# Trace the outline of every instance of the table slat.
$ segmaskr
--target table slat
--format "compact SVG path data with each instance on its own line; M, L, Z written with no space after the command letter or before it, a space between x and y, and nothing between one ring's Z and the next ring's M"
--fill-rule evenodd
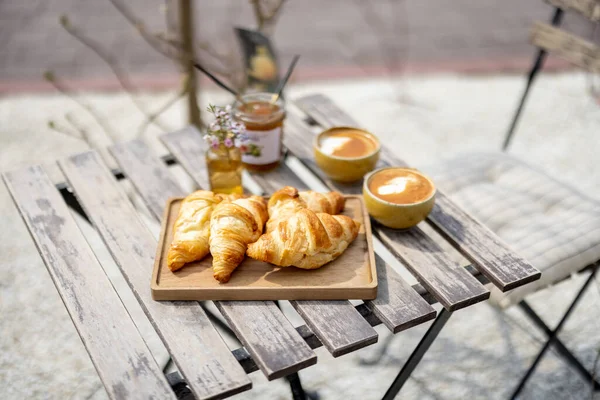
M229 302L228 307L230 324L238 326L252 326L258 320L265 326L261 327L273 333L279 332L280 336L289 338L286 342L280 341L273 341L266 337L253 336L251 332L241 329L237 331L239 340L243 343L249 343L253 345L247 349L256 360L264 360L259 366L267 376L277 375L279 367L287 373L303 368L317 361L316 357L310 348L302 338L293 328L278 308L271 302ZM138 141L119 144L117 151L112 149L115 158L140 194L144 198L159 221L168 198L182 195L182 190L173 179L160 159L153 154L145 143ZM276 354L283 362L271 363L275 358L272 354ZM252 336L248 337L241 336L248 333ZM220 302L215 302L219 308Z
M333 357L338 357L375 343L378 341L378 334L348 300L331 301L310 300L308 301L290 301L291 304L329 351Z
M221 301L215 303L218 308L247 350L252 354L255 361L268 380L272 380L283 377L291 373L315 364L317 360L316 355L287 320L273 301Z
M449 199L444 193L438 191L436 195L436 203L429 217L432 222L431 226L439 232L443 237L457 248L460 253L477 267L493 283L504 291L510 290L540 278L541 273L516 253L488 228L479 222Z
M309 190L308 186L291 170L289 166L282 162L279 167L271 171L260 173L250 173L253 179L261 186L265 193L270 194L280 189L285 186L292 186L302 190Z
M40 165L4 174L6 184L31 234L61 297L100 377L110 398L115 399L125 399L176 398L160 368L156 363L125 308L75 222L65 203Z
M428 218L428 222L456 247L458 251L471 261L479 271L483 274L496 286L504 292L538 279L542 274L524 259L515 253L490 230L475 220L467 213L457 206L438 188L435 208ZM312 95L298 99L295 103L312 118L324 127L328 127L336 125L346 125L357 126L356 121L338 107L328 98L322 95ZM383 162L389 165L407 165L401 159L384 147L381 156ZM302 141L296 140L295 146L302 145ZM306 145L303 153L307 154Z
M214 398L231 395L251 388L251 382L219 334L212 325L206 314L197 302L157 302L152 299L149 280L157 244L156 240L137 215L135 209L110 172L96 152L87 152L70 157L59 163L82 206L104 240L145 312L160 335L179 369L198 399Z
M292 301L291 303L305 320L308 325L334 357L342 355L376 342L378 338L377 333L355 309L350 302L346 301L339 302L325 301L308 302L300 301ZM195 160L202 157L204 153L200 133L194 129L187 129L179 132L164 134L161 138L164 143L169 143L172 150L184 147L179 141L185 143L186 151L182 153L178 151L172 154L183 164L193 164ZM302 189L307 189L306 185L283 163L280 167L270 172L251 174L265 192L272 192L286 185L293 185ZM332 307L328 308L329 303ZM193 147L194 151L190 151Z
M489 298L490 292L476 279L467 271L451 260L451 256L444 251L428 236L419 227L414 227L407 231L401 231L380 227L377 231L377 235L384 244L398 257L404 261L404 265L409 269L421 284L449 311L454 311L484 300Z
M142 140L138 139L130 142L115 144L108 149L115 158L127 177L138 192L141 194L144 201L155 218L160 221L163 215L165 205L169 197L181 197L187 195L169 171L162 161L156 158L145 143Z
M378 291L376 299L365 301L366 305L394 334L435 318L436 312L430 304L407 283L401 278L399 274L395 271L376 254L376 262L378 282Z
M208 174L205 159L205 154L206 150L202 136L199 130L193 126L189 126L181 130L159 136L160 139L165 146L178 161L184 169L201 188L209 188Z

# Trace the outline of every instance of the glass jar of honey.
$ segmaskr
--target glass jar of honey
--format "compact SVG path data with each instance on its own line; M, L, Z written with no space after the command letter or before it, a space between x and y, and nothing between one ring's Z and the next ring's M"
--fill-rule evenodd
M221 145L209 148L206 152L206 163L210 186L210 190L216 193L231 194L243 194L242 179L242 172L243 168L241 158L240 148L234 147L227 147L221 143Z
M243 150L242 159L245 167L252 171L269 171L279 165L283 150L283 124L285 117L284 103L280 97L275 103L271 103L273 94L267 93L254 93L244 95L233 104L233 117L236 121L241 122L245 125L248 138L248 143Z

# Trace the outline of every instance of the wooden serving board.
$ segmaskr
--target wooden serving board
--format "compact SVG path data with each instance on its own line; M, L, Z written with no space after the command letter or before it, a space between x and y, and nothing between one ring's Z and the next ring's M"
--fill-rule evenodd
M167 268L167 253L173 238L173 225L178 214L182 198L173 198L168 201L162 224L162 231L156 255L151 285L152 295L155 300L329 300L352 299L374 299L377 294L377 279L372 240L370 221L361 196L347 195L344 213L362 224L359 235L340 257L316 270L305 270L292 267L281 267L248 258L243 261L234 272L229 282L222 285L213 278L211 255L200 261L188 264L174 273Z

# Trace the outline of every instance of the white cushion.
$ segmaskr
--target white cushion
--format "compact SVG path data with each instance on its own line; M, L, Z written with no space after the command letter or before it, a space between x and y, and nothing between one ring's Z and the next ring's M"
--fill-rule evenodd
M600 259L600 203L574 189L571 185L561 182L508 155L501 153L478 153L466 155L423 169L451 198L501 237L505 242L542 272L540 280L503 294L495 287L490 298L502 308L517 303L527 294L563 279L571 274Z

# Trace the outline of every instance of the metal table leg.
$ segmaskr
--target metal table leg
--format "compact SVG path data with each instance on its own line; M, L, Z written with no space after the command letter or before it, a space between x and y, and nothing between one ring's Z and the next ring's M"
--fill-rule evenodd
M435 320L421 340L385 394L381 399L388 400L394 399L404 384L408 379L440 332L453 313L442 308Z
M528 379L533 373L550 345L554 343L561 329L589 285L593 280L598 269L597 265L592 271L589 277L580 290L564 315L556 327L551 333L547 341L540 351L529 369L513 393L510 399L515 399L523 389Z
M528 75L528 79L518 107L512 121L504 141L502 150L506 151L509 145L515 129L518 122L531 86L536 76L543 66L547 53L545 49L539 49L533 65ZM554 27L560 25L564 13L563 10L559 8L555 8L555 11L551 20L551 23Z
M556 335L553 344L559 354L564 358L566 362L577 370L587 382L592 382L596 390L600 389L600 384L593 376L572 353ZM525 313L539 328L543 330L549 338L552 334L552 329L548 327L535 311L531 308L527 302L523 300L519 304Z

